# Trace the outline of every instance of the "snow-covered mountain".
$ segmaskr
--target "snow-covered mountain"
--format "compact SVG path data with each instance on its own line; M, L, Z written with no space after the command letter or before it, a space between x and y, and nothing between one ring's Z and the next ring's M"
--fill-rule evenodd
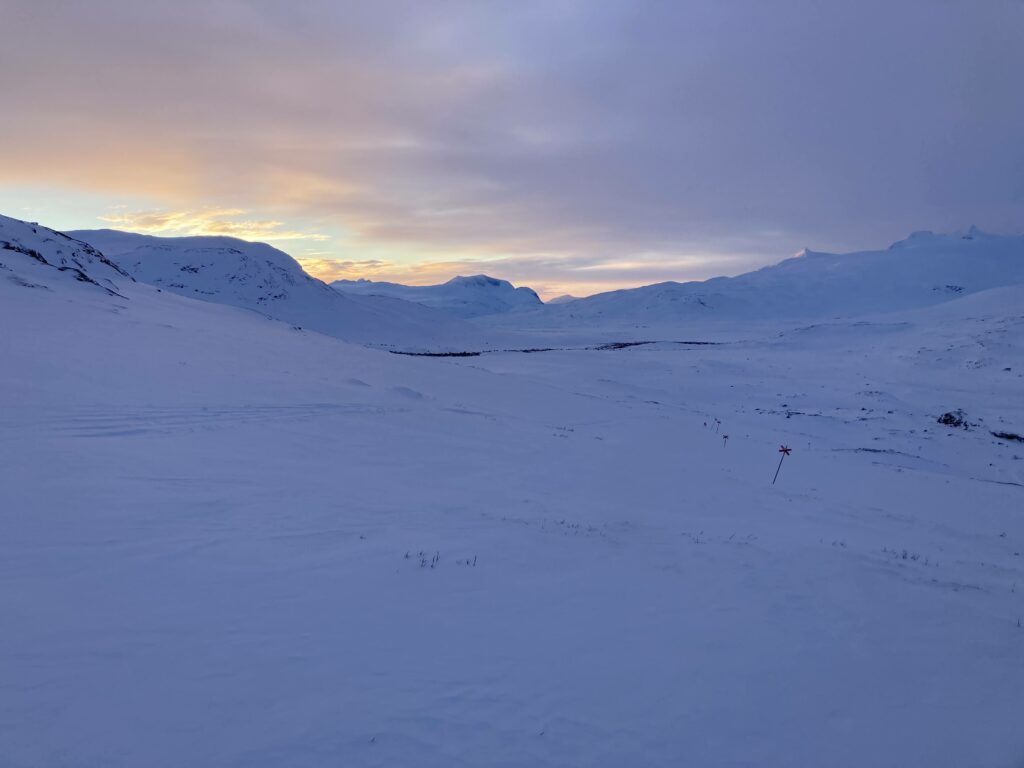
M78 231L65 235L35 224L0 216L0 273L23 285L48 286L54 281L92 283L106 291L121 292L120 285L135 279L184 296L249 309L292 324L351 341L416 350L445 351L531 345L536 340L515 338L508 329L599 335L634 334L637 327L674 327L696 321L777 321L783 319L851 317L930 306L991 288L1024 284L1024 237L988 235L973 228L962 234L916 233L884 250L841 254L806 252L778 264L736 277L686 283L669 282L563 302L542 303L533 291L485 276L459 277L439 286L409 286L368 281L340 281L332 287L306 274L294 259L271 246L223 237L161 238L109 230ZM564 339L550 338L541 345L564 343ZM465 321L474 317L483 327Z
M457 276L444 284L425 286L413 286L394 283L365 280L341 280L331 283L332 287L347 294L387 296L411 301L466 318L505 313L510 311L536 308L542 306L541 300L533 290L527 287L514 287L510 282L485 275Z
M0 275L23 287L50 288L58 284L77 282L93 285L109 293L118 293L120 282L132 282L132 278L120 267L89 244L43 226L0 215Z
M466 338L476 338L476 330L454 318L416 303L380 296L344 295L306 273L291 256L268 245L226 237L203 236L174 238L150 236L105 229L74 231L71 235L93 245L138 280L184 296L258 311L273 318L350 341L411 348L442 347L450 342L463 347Z
M550 305L566 304L578 300L578 297L567 294L563 294L546 301L545 304Z
M739 320L742 342L682 347L672 342L434 360L393 355L291 327L255 312L132 281L99 252L40 226L0 218L0 613L3 618L0 765L367 765L492 766L633 765L692 765L1011 766L1024 754L1024 648L1022 631L1024 440L1024 284L963 293L1000 275L977 275L948 301L880 316L757 324ZM964 415L958 426L938 420L946 411Z
M669 282L600 294L561 305L549 303L539 310L508 319L526 327L665 325L694 320L743 320L814 317L847 317L928 306L987 289L1024 283L1024 236L1002 236L983 233L972 227L967 233L946 235L920 231L884 250L837 254L806 251L781 263L735 277L722 277L700 282Z

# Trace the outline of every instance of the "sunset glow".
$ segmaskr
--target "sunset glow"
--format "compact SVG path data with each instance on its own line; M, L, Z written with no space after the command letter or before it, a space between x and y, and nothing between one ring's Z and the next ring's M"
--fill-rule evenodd
M0 768L727 768L1024 768L1024 0L0 0Z
M0 207L67 228L112 227L163 235L220 234L269 242L291 253L319 277L367 277L423 283L484 271L552 293L585 295L617 287L731 274L778 260L803 248L845 250L887 243L916 228L1014 230L1021 206L1011 194L1024 149L1009 127L1024 116L1013 74L1023 68L1021 48L987 5L910 3L885 9L886 25L860 5L769 7L761 3L639 6L617 0L466 7L447 15L419 2L379 11L345 3L308 3L298 10L267 4L105 2L62 6L24 1L7 6L0 76L7 115L0 125ZM902 127L880 139L879 125L889 121ZM981 119L994 110L1004 114L998 122Z

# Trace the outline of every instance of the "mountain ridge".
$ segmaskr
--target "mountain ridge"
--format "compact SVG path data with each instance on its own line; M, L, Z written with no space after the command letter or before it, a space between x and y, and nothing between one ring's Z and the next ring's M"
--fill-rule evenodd
M536 292L527 287L516 287L509 281L484 274L454 277L444 283L425 286L413 286L396 283L367 280L339 280L331 283L331 287L345 294L391 296L438 309L463 318L472 318L525 310L542 306L542 302Z
M548 304L540 311L525 312L513 318L489 318L490 324L516 323L523 327L580 326L608 323L639 324L707 320L751 320L824 316L852 316L926 306L991 288L1024 283L1024 235L989 235L973 227L965 233L941 234L918 232L883 249L836 254L806 249L787 259L740 275L685 282L669 281L597 294L564 304Z
M0 266L9 279L26 287L49 287L49 283L57 277L53 272L67 274L78 282L91 284L110 294L120 296L118 281L134 281L126 271L92 246L67 234L36 223L0 215Z
M76 230L69 234L93 246L138 280L186 297L248 309L294 325L349 341L385 346L440 346L454 339L474 336L477 330L443 313L414 303L386 297L345 295L306 273L292 256L269 245L222 236L160 237L109 230Z

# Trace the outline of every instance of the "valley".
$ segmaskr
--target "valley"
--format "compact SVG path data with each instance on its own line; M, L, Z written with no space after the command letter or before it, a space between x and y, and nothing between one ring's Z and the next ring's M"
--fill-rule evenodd
M248 308L193 298L118 273L95 256L78 261L95 283L54 267L59 238L7 220L0 274L3 526L0 548L0 656L6 661L0 705L0 751L8 765L319 765L341 753L350 765L755 765L1010 765L1024 750L1019 718L1024 696L1024 446L992 433L1024 433L1024 287L1010 280L940 301L853 315L793 319L725 316L709 322L647 322L583 328L513 312L477 319L470 333L564 348L528 355L444 338L442 343L487 354L439 357L398 355L274 318ZM938 423L942 414L960 409L968 428ZM791 449L773 485L781 445ZM431 350L422 333L408 347Z

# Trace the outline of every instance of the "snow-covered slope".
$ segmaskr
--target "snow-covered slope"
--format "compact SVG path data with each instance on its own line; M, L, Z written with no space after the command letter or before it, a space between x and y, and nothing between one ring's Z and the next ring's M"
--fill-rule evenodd
M53 233L8 226L21 244L0 252L8 278L30 268L47 280L47 290L0 278L0 735L0 765L130 767L422 766L426 768L692 766L1017 766L1024 751L1024 515L1024 398L1024 287L997 288L934 306L851 320L812 320L735 343L694 347L674 344L443 359L398 357L285 325L251 311L192 299L108 273L123 298L23 251L66 248ZM111 270L97 256L79 254L76 263L93 278ZM938 425L937 415L963 408L971 428ZM793 448L774 485L780 443Z
M778 264L732 278L722 277L700 282L679 283L669 282L601 294L507 318L508 323L524 327L594 326L609 327L633 325L670 326L681 322L853 316L928 306L990 288L1024 283L1024 236L1001 236L985 234L973 228L964 234L947 235L919 232L885 250L840 254L806 252ZM506 318L493 318L495 324L506 322Z
M26 222L0 215L0 276L23 287L49 288L72 281L89 284L109 292L117 293L120 282L133 282L125 271L87 243L35 223Z
M539 307L543 303L532 289L525 287L516 288L510 282L482 275L456 277L443 284L427 286L411 286L402 284L364 280L339 280L331 284L335 289L349 294L389 296L415 302L432 307L466 318L498 314Z
M279 320L350 341L412 349L459 347L476 344L479 334L475 329L441 312L410 302L384 297L343 295L306 273L291 256L268 245L226 237L196 237L164 238L110 230L80 230L69 234L91 244L139 280L184 296L257 311Z

